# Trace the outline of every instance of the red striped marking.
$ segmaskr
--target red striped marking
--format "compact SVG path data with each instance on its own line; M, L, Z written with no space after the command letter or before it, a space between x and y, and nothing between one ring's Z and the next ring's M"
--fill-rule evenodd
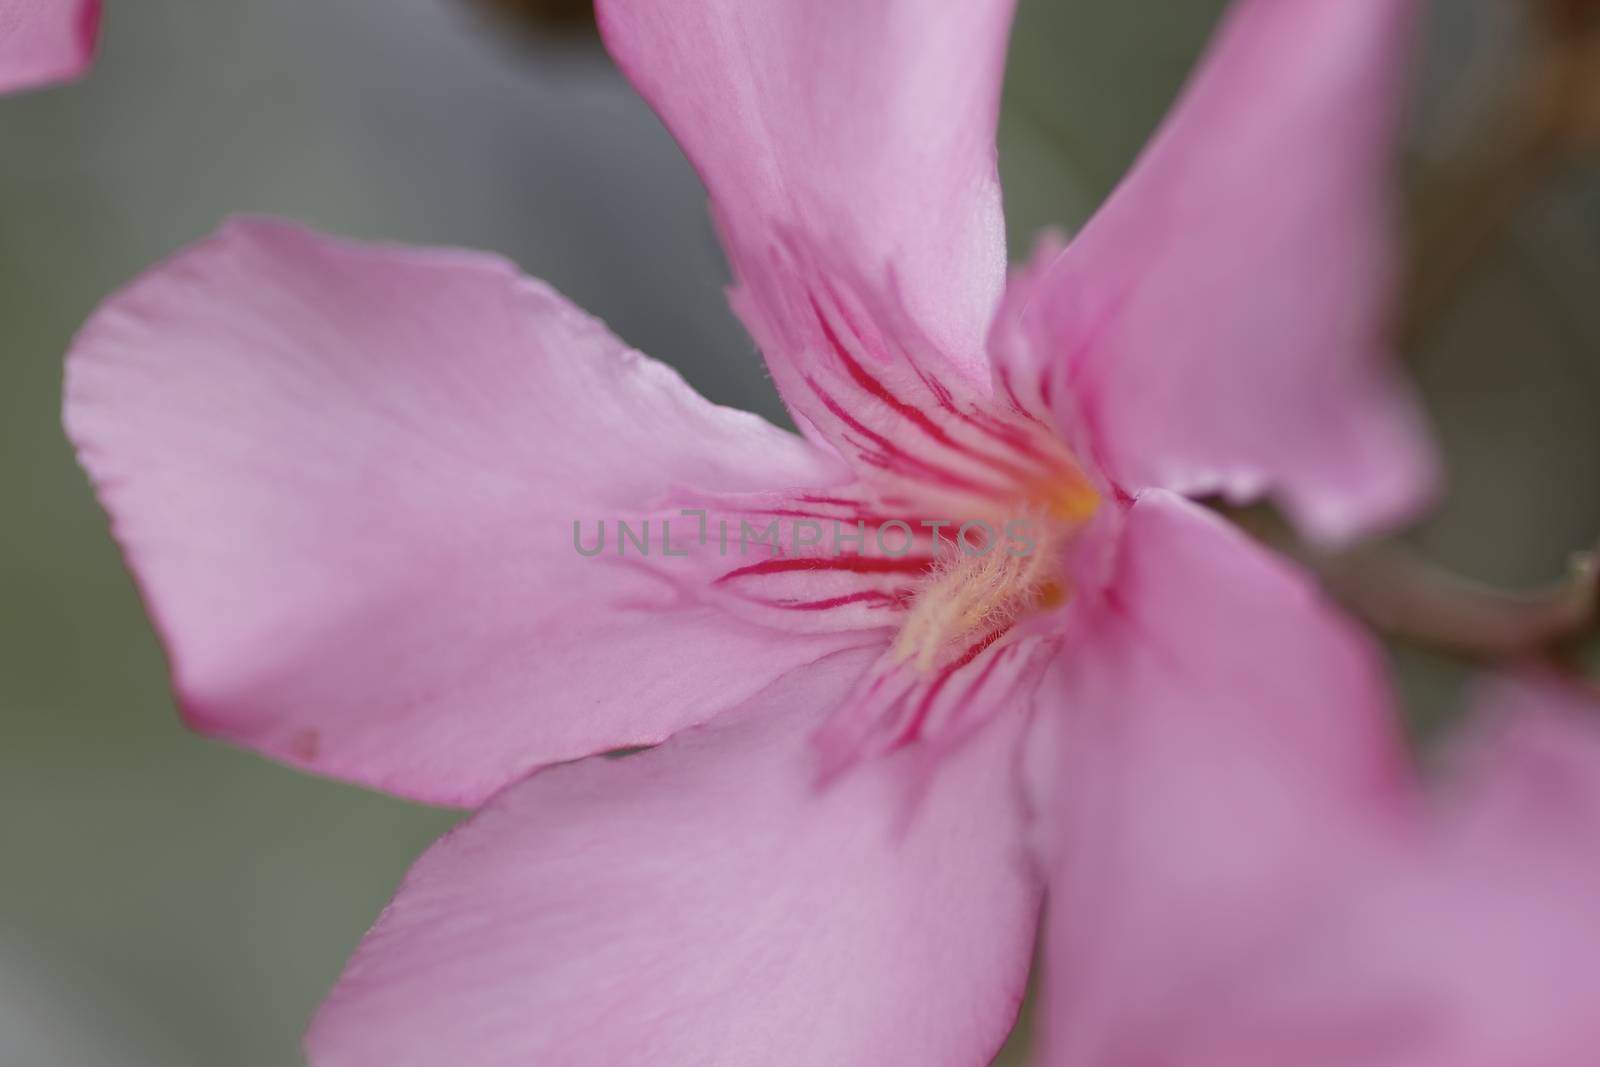
M716 579L719 583L743 576L816 571L838 571L861 574L906 573L919 573L929 568L933 562L929 557L913 556L895 558L881 557L848 556L844 557L807 557L772 559L763 560L731 571Z
M908 455L891 441L862 424L852 416L809 375L804 380L829 411L848 427L877 445L880 451L875 460L869 449L852 441L863 453L863 458L873 460L876 466L892 471L899 467L899 473L906 474L906 468L920 469L926 477L982 495L993 497L1006 494L1005 488L975 480L941 466L935 465Z
M1009 624L992 632L970 646L954 661L942 669L938 677L932 682L912 717L894 742L894 748L910 743L918 737L938 694L952 677L962 668L969 664L1012 629ZM998 655L979 677L979 682L988 675L988 670L999 660Z
M904 401L864 367L846 348L813 297L812 306L825 337L851 377L861 388L923 431L929 437L953 451L985 464L1013 478L1024 481L1037 477L1039 472L1026 469L994 455L974 449L968 444L956 441L949 433L917 405ZM934 388L932 381L917 368L915 373L943 404L953 412L960 414L948 401L948 392L941 387Z
M820 600L808 601L765 601L768 606L789 610L812 611L821 611L858 603L872 603L876 605L902 606L910 600L914 590L902 589L893 591L872 589Z

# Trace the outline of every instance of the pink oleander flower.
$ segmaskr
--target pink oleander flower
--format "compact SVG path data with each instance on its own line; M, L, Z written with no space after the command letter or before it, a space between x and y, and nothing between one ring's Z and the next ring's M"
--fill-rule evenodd
M426 801L485 807L421 858L335 988L307 1038L314 1064L983 1064L1007 1035L1025 985L1041 896L1016 764L1026 732L1055 717L1180 715L1196 729L1245 707L1318 744L1315 792L1385 804L1402 766L1376 709L1382 676L1370 652L1297 576L1177 493L1272 494L1312 535L1333 541L1406 516L1427 495L1431 456L1382 350L1387 172L1411 0L1244 0L1177 109L1116 195L1072 244L1047 247L1007 286L994 135L1011 4L998 0L601 0L606 43L701 171L735 276L734 299L804 436L710 405L551 291L492 256L355 244L269 221L237 221L110 298L69 356L65 418L167 646L180 707L190 725L298 766ZM823 552L796 532L754 559L729 558L696 541L686 510L717 520L814 522L1027 521L1034 552L965 555L918 528L907 551ZM655 527L681 556L574 553L574 528L621 518ZM1038 686L1050 670L1097 680L1065 705ZM655 744L622 760L582 757Z
M71 80L81 75L92 61L101 13L100 0L0 0L0 93L16 92Z
M1600 1035L1600 894L1600 708L1553 679L1498 681L1482 695L1475 723L1448 747L1440 786L1428 793L1410 784L1385 804L1354 805L1303 785L1324 777L1318 742L1242 716L1167 732L1174 723L1059 720L1054 801L1040 829L1058 843L1050 892L1073 903L1074 913L1047 923L1041 1067L1098 1067L1113 1063L1206 1067L1578 1067L1592 1062ZM1060 676L1061 698L1081 683Z

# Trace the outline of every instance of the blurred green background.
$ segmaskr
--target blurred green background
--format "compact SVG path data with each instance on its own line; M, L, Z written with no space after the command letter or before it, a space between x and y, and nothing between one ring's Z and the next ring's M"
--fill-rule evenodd
M60 359L73 330L107 292L234 210L282 212L352 235L486 247L506 253L606 320L627 341L675 365L710 398L783 419L773 391L721 296L724 272L695 179L669 139L585 35L515 33L457 0L145 0L108 11L99 65L84 84L0 102L0 780L0 1065L285 1065L299 1062L299 1030L412 856L456 817L310 778L184 733L172 712L161 655L58 426ZM1473 575L1510 584L1546 581L1600 531L1600 361L1600 179L1578 167L1522 206L1510 241L1475 278L1415 362L1454 471L1450 499L1416 539L1433 557ZM1213 0L1022 0L1003 122L1002 160L1015 259L1041 224L1077 225L1115 181L1170 100L1222 5ZM1413 164L1447 153L1472 133L1520 47L1514 0L1449 0L1436 5L1420 73ZM1450 670L1413 656L1403 666L1413 711L1430 715L1450 697Z

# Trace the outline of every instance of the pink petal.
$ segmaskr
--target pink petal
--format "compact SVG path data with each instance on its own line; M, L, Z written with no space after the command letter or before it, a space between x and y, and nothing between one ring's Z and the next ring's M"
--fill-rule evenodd
M1237 996L1241 1015L1212 1038L1218 1065L1233 1065L1234 1049L1262 1047L1262 1033L1287 1014L1315 1021L1329 1039L1289 1059L1313 1067L1343 1067L1334 1051L1365 1035L1363 1063L1378 1067L1565 1067L1591 1061L1600 1038L1600 895L1600 707L1548 679L1502 683L1481 702L1479 722L1455 745L1430 841L1401 841L1378 870L1358 870L1345 892L1353 901L1338 911L1311 913L1305 924L1317 933L1293 959L1282 959Z
M785 672L862 637L792 636L733 618L663 578L668 559L653 572L615 557L615 519L648 511L674 489L732 492L825 482L837 473L807 445L756 418L707 405L670 370L631 351L555 293L492 256L354 244L269 221L235 222L111 298L80 335L69 358L66 421L165 640L181 705L191 725L303 767L427 800L472 804L534 767L620 746L652 743L739 703ZM613 529L605 557L580 558L573 547L573 521L582 520L586 545L601 518Z
M1501 679L1482 687L1476 698L1476 719L1450 749L1447 768L1452 774L1443 798L1451 824L1451 836L1463 851L1483 853L1526 847L1584 857L1584 862L1600 862L1600 707L1593 698L1554 678L1531 676Z
M1022 863L1020 825L1010 774L1020 716L1008 716L948 761L925 794L911 764L899 758L874 763L819 794L805 738L866 668L871 656L853 652L795 673L765 692L738 715L634 757L553 768L509 790L423 856L352 961L307 1036L310 1061L318 1067L560 1064L765 1067L865 1064L974 1067L989 1062L1013 1021L1026 982L1038 894Z
M1458 746L1436 820L1424 835L1376 836L1364 854L1347 855L1321 894L1306 894L1292 937L1248 968L1236 968L1211 1001L1227 1010L1193 1015L1182 1040L1184 1063L1200 1067L1267 1067L1285 1063L1317 1067L1567 1067L1590 1062L1600 1037L1600 967L1600 775L1600 722L1593 704L1544 681L1503 686L1471 738ZM1322 826L1305 823L1303 833L1321 837ZM1147 1018L1146 1032L1171 1030Z
M1051 755L1033 767L1043 853L1051 869L1044 1037L1050 1066L1185 1062L1165 1041L1215 1006L1214 989L1279 938L1306 899L1369 833L1388 832L1411 810L1401 785L1404 753L1391 719L1380 661L1373 647L1327 605L1308 581L1211 515L1171 495L1152 490L1131 508L1112 584L1099 608L1082 613L1040 695L1040 735L1031 747Z
M1209 667L1195 671L1190 649L1218 651L1212 630L1191 630L1178 653L1151 610L1155 582L1125 579L1110 609L1154 642L1119 660L1100 644L1061 664L1061 687L1079 713L1054 719L1057 775L1039 821L1055 838L1046 954L1045 1067L1096 1067L1111 1063L1218 1067L1565 1067L1588 1062L1599 1036L1600 967L1600 708L1546 681L1502 686L1475 737L1459 747L1434 820L1414 795L1386 785L1395 743L1370 744L1384 731L1367 658L1336 625L1315 625L1283 579L1249 584L1236 572L1229 586L1246 589L1254 606L1232 603L1225 626L1261 655L1254 665L1233 656L1234 701L1217 701ZM1148 574L1176 596L1200 591L1174 571L1198 564L1180 553ZM1131 670L1145 696L1129 694L1118 715L1105 673ZM1164 675L1189 687L1180 700L1147 700L1151 680ZM1259 677L1281 671L1299 685L1270 698ZM1301 650L1263 630L1266 608ZM1369 749L1371 775L1346 755ZM1209 697L1210 708L1200 716L1180 704Z
M0 0L0 94L35 88L77 78L86 70L93 58L101 10L99 0Z
M828 345L808 311L830 280L881 290L892 274L899 301L936 348L977 379L988 379L981 343L1004 280L1005 250L994 138L1012 0L622 0L600 0L597 8L606 41L617 61L676 136L709 189L741 290L741 306L792 405L798 384L788 370L828 356Z
M1049 269L1036 272L1026 311L1029 346L998 355L1016 377L1045 377L1058 411L1075 404L1112 476L1131 491L1155 485L1191 494L1219 492L1237 501L1273 492L1308 533L1334 541L1409 517L1428 500L1434 463L1411 399L1396 379L1384 338L1393 270L1388 239L1391 160L1415 0L1240 0L1175 111L1112 199Z

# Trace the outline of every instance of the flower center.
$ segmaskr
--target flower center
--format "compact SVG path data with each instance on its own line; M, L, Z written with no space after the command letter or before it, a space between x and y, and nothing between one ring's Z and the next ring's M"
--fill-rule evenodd
M921 673L943 676L981 655L1029 614L1059 606L1070 595L1069 548L1099 509L1101 496L1051 418L1022 402L1002 374L992 390L973 389L962 371L952 366L893 309L825 284L812 291L809 310L815 316L814 354L791 385L808 426L830 442L858 474L856 485L833 495L799 495L795 509L818 508L815 518L874 521L880 533L891 526L901 537L896 551L881 540L850 557L764 560L724 574L719 583L761 583L761 604L783 610L825 613L875 627L894 619L899 627L888 660Z
M1061 606L1071 594L1070 582L1065 573L1066 550L1099 508L1100 496L1068 458L1053 477L1023 487L1011 501L964 523L953 538L943 541L931 569L917 582L904 623L893 647L893 659L929 673L963 663L1009 631L1028 614Z

